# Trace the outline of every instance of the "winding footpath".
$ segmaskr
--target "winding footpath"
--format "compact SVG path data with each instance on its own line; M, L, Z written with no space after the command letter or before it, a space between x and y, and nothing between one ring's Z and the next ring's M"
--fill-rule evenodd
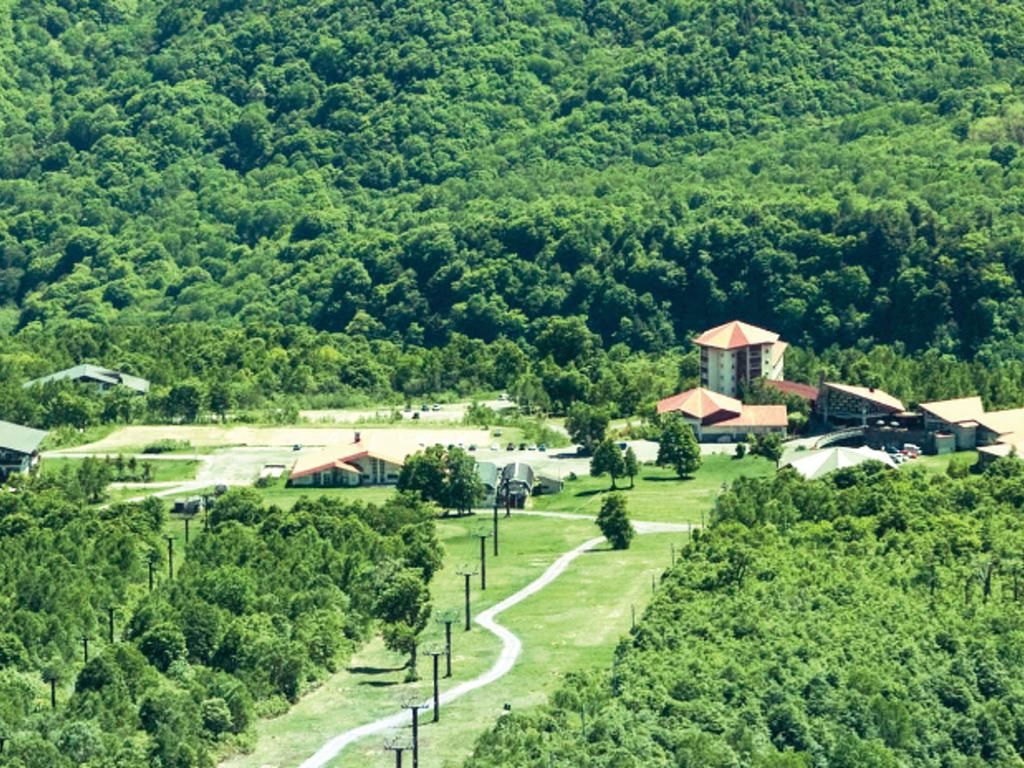
M523 588L478 615L475 622L499 638L502 644L498 658L487 671L442 693L439 702L446 704L496 681L513 669L522 649L522 642L518 636L495 620L500 614L540 591L562 574L575 559L605 541L604 537L596 537L563 554L545 570L543 574ZM330 739L313 755L300 764L300 768L323 768L338 756L344 749L368 736L396 729L407 724L410 715L404 711L400 711L342 733ZM685 532L695 527L689 524L641 522L637 521L633 524L637 534L654 533ZM579 514L518 511L517 514L566 519L581 519L594 520L593 516ZM421 703L424 710L432 710L432 698Z

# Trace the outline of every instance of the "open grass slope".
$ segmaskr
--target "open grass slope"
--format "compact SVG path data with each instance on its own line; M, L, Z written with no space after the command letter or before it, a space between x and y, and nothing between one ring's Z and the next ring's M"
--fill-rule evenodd
M702 512L706 515L712 508L716 497L727 484L742 476L767 476L775 471L772 463L762 458L749 456L739 460L727 455L704 456L702 468L691 478L681 479L670 469L644 465L631 490L628 479L617 480L620 491L626 495L630 515L636 519L664 522L700 522ZM611 486L609 476L599 477L581 476L574 480L566 480L562 493L548 496L537 496L532 499L532 508L539 511L562 512L597 515L603 498Z
M632 605L639 611L651 595L651 579L669 565L670 543L682 544L682 534L640 536L628 552L596 551L579 558L550 586L502 615L502 623L521 637L525 648L515 668L504 678L443 708L441 723L423 728L425 765L437 765L467 756L475 735L494 722L506 702L516 709L540 703L566 672L581 666L606 664L619 635L629 627ZM421 660L421 683L403 684L402 660L375 642L356 655L349 669L328 679L321 688L307 696L285 716L260 723L255 752L226 761L225 768L297 765L335 734L395 711L400 693L414 687L426 696L429 690L430 659ZM596 527L585 521L554 520L515 515L510 520L501 519L501 555L495 560L488 540L488 590L479 592L479 576L472 579L473 612L485 609L525 586L563 553L595 535ZM441 521L439 528L447 550L444 570L433 581L434 603L438 609L461 607L463 580L457 573L461 565L479 561L479 540L473 535L488 519L484 516ZM445 687L473 678L489 667L499 650L498 639L476 627L468 633L454 626L454 676ZM332 766L381 766L393 764L393 758L383 752L381 740L371 738L342 753ZM436 640L443 636L439 624L427 631Z

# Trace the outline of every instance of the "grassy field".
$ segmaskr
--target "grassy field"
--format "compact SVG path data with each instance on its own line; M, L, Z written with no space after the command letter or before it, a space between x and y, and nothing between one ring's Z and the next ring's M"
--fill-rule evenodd
M198 461L176 460L163 461L154 459L148 461L152 467L151 482L166 482L190 480L195 478L199 465ZM47 457L41 461L40 468L41 473L46 474L58 473L66 469L71 472L76 472L83 460L79 458ZM141 461L137 473L141 479ZM136 495L144 490L135 492Z
M971 450L942 455L926 455L899 465L900 471L908 471L916 466L929 473L944 473L952 460L956 459L961 461L966 460L972 465L977 461L978 455L976 451Z
M368 486L348 488L287 488L281 485L265 488L255 488L267 504L273 504L285 509L289 509L302 497L318 498L323 497L365 501L373 503L382 503L395 493L394 486Z
M504 678L444 708L440 725L427 724L422 731L422 766L439 766L446 761L459 761L467 755L476 736L500 715L505 702L517 709L541 703L566 672L585 667L607 665L619 636L629 628L632 605L640 612L651 595L651 578L668 566L670 543L683 544L683 534L639 536L628 552L596 551L580 557L551 585L501 616L500 622L521 636L525 648L515 668ZM257 750L226 762L234 768L297 765L333 735L396 710L399 695L412 687L426 697L429 693L430 658L420 661L423 680L414 684L403 683L402 659L373 642L357 654L346 671L336 674L300 701L287 715L259 723ZM473 612L478 612L528 584L562 553L599 534L592 523L514 516L502 524L502 555L494 560L488 541L488 590L480 593L478 576L473 579ZM479 540L471 534L487 520L486 516L441 521L438 528L446 546L445 566L432 585L435 609L461 608L463 580L456 572L460 564L479 561ZM500 647L499 640L477 627L467 634L458 624L453 631L454 678L443 682L444 688L480 674L492 664ZM393 766L394 757L383 752L381 738L371 737L342 754L332 766ZM428 629L426 640L442 638L440 624Z
M739 461L727 455L704 456L702 467L691 479L680 479L669 469L644 465L633 489L628 489L629 479L617 481L621 491L626 497L630 516L641 520L678 522L700 522L702 513L710 510L724 483L730 483L741 476L768 476L776 471L772 463L760 457L747 457ZM544 511L565 512L597 515L602 498L610 489L610 477L596 478L584 476L574 480L567 480L561 494L533 497L531 508Z

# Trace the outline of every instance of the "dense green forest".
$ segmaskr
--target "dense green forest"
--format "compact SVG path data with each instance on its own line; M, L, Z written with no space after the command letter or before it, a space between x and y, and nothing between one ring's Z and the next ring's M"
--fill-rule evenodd
M381 506L335 500L301 500L289 511L263 506L252 490L231 491L211 511L207 531L195 535L184 552L177 550L173 582L168 573L164 507L158 499L102 510L87 506L74 481L58 476L35 479L18 493L0 495L0 734L9 740L0 762L13 768L69 768L77 765L180 768L212 766L217 753L246 742L256 716L281 712L315 681L341 667L375 625L389 636L408 636L405 617L394 615L395 590L403 585L415 599L404 603L430 615L426 585L440 566L441 548L434 530L435 507L400 494ZM107 637L109 608L115 611L114 643ZM84 663L83 636L91 637L88 663ZM148 587L150 561L155 564L155 589ZM50 681L55 680L55 710L50 708Z
M585 351L562 342L564 325L586 329L568 341L657 353L685 343L690 332L736 316L774 328L806 349L891 343L995 363L1016 358L1024 330L1021 168L1024 11L1018 4L979 0L964 3L813 0L700 2L693 0L397 1L69 0L59 3L9 0L0 7L0 326L38 354L47 329L71 328L118 344L87 356L144 363L169 322L183 334L218 335L223 325L288 357L254 368L249 389L299 390L326 375L362 393L437 391L471 382L431 379L437 358L406 372L398 358L470 339L511 344L539 366L547 359L562 367ZM336 350L314 365L291 342ZM473 375L487 385L511 386L509 376ZM181 365L200 367L182 347ZM135 371L158 377L155 363ZM305 330L333 333L329 343Z
M983 475L958 478L922 473L889 472L869 464L809 483L788 470L771 479L742 480L720 498L711 528L686 547L678 564L663 577L657 595L636 628L622 641L609 672L576 674L540 711L505 716L478 744L468 768L570 765L599 767L756 768L856 768L1018 766L1024 756L1024 608L1024 533L1018 508L1024 499L1024 464L1003 460Z

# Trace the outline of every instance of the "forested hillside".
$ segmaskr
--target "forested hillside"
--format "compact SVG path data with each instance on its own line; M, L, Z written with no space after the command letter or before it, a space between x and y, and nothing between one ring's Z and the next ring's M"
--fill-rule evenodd
M775 478L742 481L720 498L711 529L686 548L636 629L621 644L609 673L575 675L540 711L505 716L480 742L467 768L585 765L595 768L730 768L741 765L762 768L872 768L1018 765L1024 755L1024 710L1021 703L1024 537L1019 514L1024 478L1019 461L995 465L987 474L963 479L892 472L867 465L810 483L785 470Z
M582 316L601 346L659 351L683 342L694 329L735 316L771 326L805 347L878 341L996 359L1010 356L1024 317L1021 177L1023 8L991 0L911 2L622 0L336 2L203 0L5 0L0 13L0 300L6 330L76 320L118 327L122 336L157 322L241 323L259 331L280 324L429 347L447 344L456 332L489 342L504 336L533 353L556 317Z
M210 768L216 755L246 742L257 716L282 712L309 686L342 666L374 627L400 633L406 625L387 615L388 593L404 588L410 604L430 612L426 585L440 565L441 547L434 532L435 507L401 495L378 507L337 500L300 500L289 512L263 507L253 491L236 490L223 497L208 519L210 530L194 538L183 553L179 540L172 582L167 564L166 511L159 499L101 510L89 506L73 477L42 477L0 500L0 735L8 740L0 764L14 768L69 768L73 766L161 766L165 768ZM110 637L109 610L114 610L113 643ZM87 662L81 637L90 637Z

